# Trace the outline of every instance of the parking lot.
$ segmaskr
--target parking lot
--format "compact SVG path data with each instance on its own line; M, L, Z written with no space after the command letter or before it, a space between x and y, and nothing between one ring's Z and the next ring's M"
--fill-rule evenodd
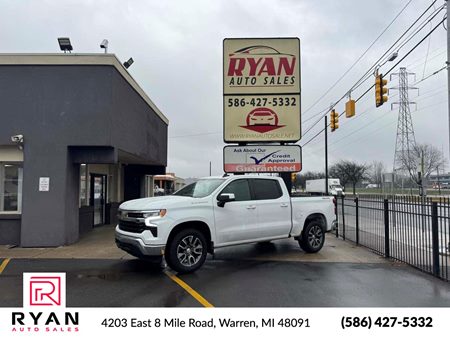
M75 245L66 247L47 249L0 248L0 291L0 307L22 307L22 272L67 272L67 306L72 307L199 307L203 306L226 307L306 307L349 306L392 307L396 306L425 307L450 306L450 285L445 282L416 270L406 265L387 260L362 248L328 235L325 247L317 254L304 254L293 239L266 244L252 244L218 251L214 257L210 256L204 266L193 274L176 276L173 272L163 267L140 261L115 248L113 242L113 227L107 226L94 230Z

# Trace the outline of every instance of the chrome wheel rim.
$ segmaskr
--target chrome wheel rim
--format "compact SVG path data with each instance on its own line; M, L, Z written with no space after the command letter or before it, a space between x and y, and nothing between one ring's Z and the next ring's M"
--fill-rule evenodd
M316 225L315 225L311 227L308 233L308 242L313 249L318 248L322 244L323 238L323 232L320 226Z
M202 257L203 251L203 246L201 240L197 237L193 235L189 235L181 239L177 247L177 257L179 261L183 266L190 267L198 263Z

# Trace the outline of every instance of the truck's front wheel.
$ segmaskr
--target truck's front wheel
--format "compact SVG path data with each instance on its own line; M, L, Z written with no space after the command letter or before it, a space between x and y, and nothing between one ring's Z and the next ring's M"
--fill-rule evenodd
M307 224L304 229L301 237L299 240L299 245L305 252L310 253L315 253L321 250L324 244L325 240L325 233L321 223L317 221L312 221Z
M166 251L166 263L174 270L181 273L185 273L192 272L201 267L206 259L207 251L207 245L205 237L202 232L195 229L185 229L177 233L170 242Z

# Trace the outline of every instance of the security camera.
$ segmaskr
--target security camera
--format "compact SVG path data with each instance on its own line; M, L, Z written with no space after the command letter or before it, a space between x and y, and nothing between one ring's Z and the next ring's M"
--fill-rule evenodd
M17 144L21 144L23 143L23 139L24 139L23 135L14 135L12 136L11 137L11 141Z
M105 39L101 42L100 47L103 49L105 49L105 53L107 53L108 45L108 41L109 40Z

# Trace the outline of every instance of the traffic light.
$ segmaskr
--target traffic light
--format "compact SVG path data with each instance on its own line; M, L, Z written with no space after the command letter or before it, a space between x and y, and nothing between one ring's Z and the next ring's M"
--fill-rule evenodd
M347 119L348 118L353 117L355 114L355 100L350 99L350 100L346 102L346 108L345 110Z
M330 124L331 132L335 132L334 131L339 128L339 115L333 108L330 113Z
M296 181L297 175L296 173L291 173L291 181L294 182Z
M380 107L383 103L388 101L388 96L386 95L388 90L387 90L386 86L387 84L387 80L383 78L382 74L378 74L380 75L376 75L375 88L376 107Z

